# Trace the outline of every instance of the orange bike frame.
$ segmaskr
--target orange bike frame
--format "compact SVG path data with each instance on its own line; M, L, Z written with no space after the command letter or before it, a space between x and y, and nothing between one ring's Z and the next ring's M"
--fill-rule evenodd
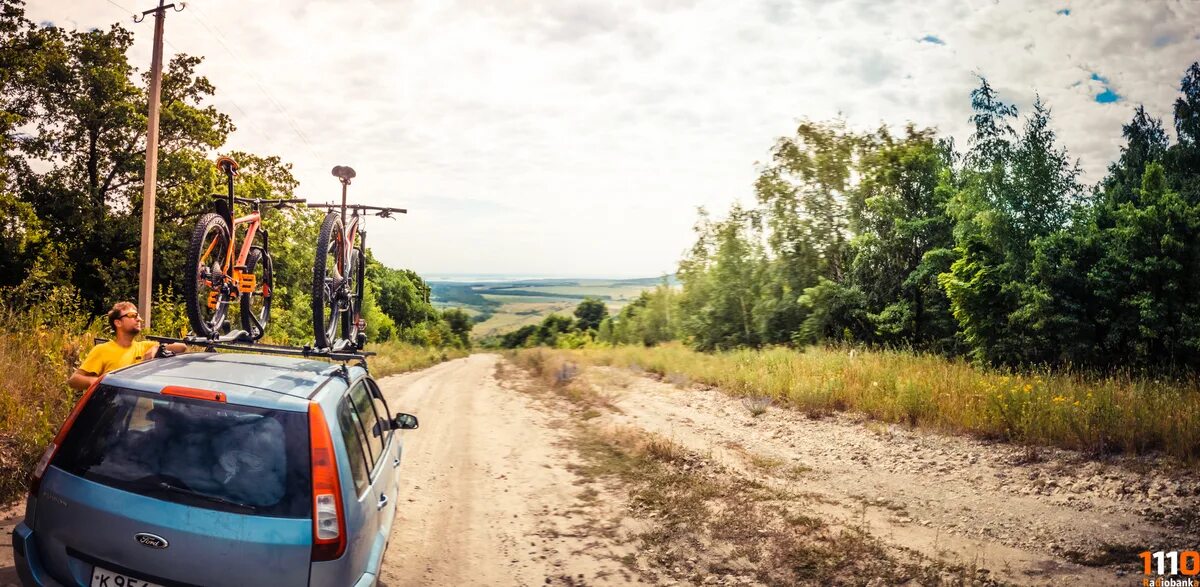
M338 259L339 267L339 272L344 273L352 254L353 243L357 235L360 217L356 213L352 218L348 228L344 236L341 258Z
M256 212L240 217L234 219L232 228L231 241L226 254L225 270L228 275L230 272L233 252L235 247L236 235L238 225L249 223L246 235L242 244L236 263L232 265L235 267L244 267L252 244L258 228L261 223L261 213Z

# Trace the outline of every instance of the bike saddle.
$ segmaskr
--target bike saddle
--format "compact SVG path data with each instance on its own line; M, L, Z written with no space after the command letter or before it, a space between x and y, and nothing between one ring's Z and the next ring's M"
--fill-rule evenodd
M335 166L332 170L332 175L344 181L347 181L357 176L355 170L348 166Z
M237 175L237 171L240 167L233 158L226 156L222 156L217 159L216 164L223 172L232 175Z

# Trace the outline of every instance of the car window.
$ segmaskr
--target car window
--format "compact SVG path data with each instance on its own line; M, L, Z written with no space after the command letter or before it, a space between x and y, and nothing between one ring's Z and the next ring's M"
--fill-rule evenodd
M368 442L372 457L372 464L382 460L384 444L383 433L387 430L386 426L381 426L377 417L364 380L360 380L349 392L349 396L361 420Z
M311 514L311 488L308 422L306 413L268 409L135 391L102 384L86 404L53 460L53 465L76 476L138 494L197 507L257 515L306 518Z
M355 411L350 404L349 398L343 397L339 404L337 413L339 426L346 449L349 456L350 466L356 490L356 495L361 495L369 485L369 458L366 452L365 439Z
M384 399L381 391L373 380L367 379L366 381L369 387L377 416L385 423L389 423L391 419L390 411ZM384 426L383 442L386 447L391 434L390 426Z

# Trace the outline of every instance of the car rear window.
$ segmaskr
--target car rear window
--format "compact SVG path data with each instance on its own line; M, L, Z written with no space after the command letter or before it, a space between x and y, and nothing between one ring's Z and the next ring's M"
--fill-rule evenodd
M263 516L304 518L311 517L311 491L308 419L306 414L134 391L104 384L98 388L70 430L52 464L72 474L127 491L198 507Z

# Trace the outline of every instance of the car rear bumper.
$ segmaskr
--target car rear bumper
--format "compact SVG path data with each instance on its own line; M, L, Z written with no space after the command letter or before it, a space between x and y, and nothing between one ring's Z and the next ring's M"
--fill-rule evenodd
M12 538L16 571L22 582L27 587L62 587L60 583L50 577L41 563L34 539L33 530L23 522L14 527Z

